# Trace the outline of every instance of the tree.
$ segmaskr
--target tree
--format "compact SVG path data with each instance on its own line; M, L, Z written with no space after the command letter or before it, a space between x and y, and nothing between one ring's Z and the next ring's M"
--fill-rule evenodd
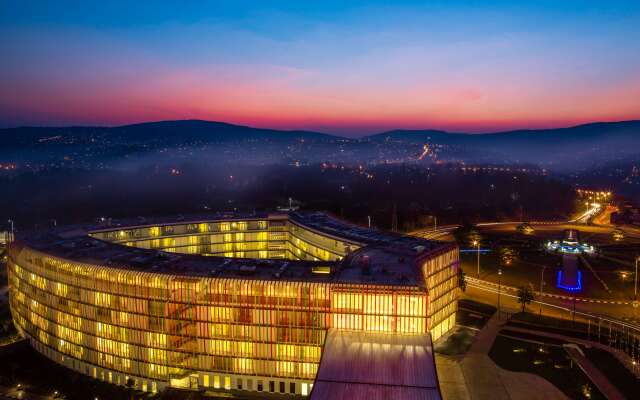
M454 231L453 235L459 244L464 245L474 246L474 242L476 243L481 241L481 237L478 231L475 226L469 223L465 223Z
M525 312L526 308L527 305L531 303L534 298L533 292L530 288L526 286L523 286L518 289L517 295L518 299L518 303L520 303L522 307L522 312Z
M130 378L128 378L125 383L125 386L129 389L130 399L133 400L134 398L134 393L135 383L134 379Z
M466 275L465 273L459 265L458 267L458 282L459 288L463 291L461 292L466 292L466 286L467 288L466 279Z
M516 260L518 256L517 251L512 248L504 246L500 246L497 251L499 255L501 265L504 266L509 266Z

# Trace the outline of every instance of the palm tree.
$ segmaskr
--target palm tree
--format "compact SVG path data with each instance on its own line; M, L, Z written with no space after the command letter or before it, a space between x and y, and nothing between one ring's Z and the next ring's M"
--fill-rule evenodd
M534 298L533 292L530 288L526 286L523 286L518 289L517 298L518 296L518 303L520 303L522 307L522 312L524 313L526 309L526 306L531 303Z
M465 273L459 265L458 268L458 282L459 288L463 291L461 292L465 292L467 286L465 278L466 274Z

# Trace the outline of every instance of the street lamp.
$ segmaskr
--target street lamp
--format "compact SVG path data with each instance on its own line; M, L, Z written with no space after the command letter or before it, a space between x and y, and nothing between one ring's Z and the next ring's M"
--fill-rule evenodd
M640 256L637 256L635 262L635 267L634 286L634 298L637 298L637 292L638 274L638 261L640 260Z
M498 286L499 284L498 291L498 319L500 319L500 306L501 288L501 280L502 270L500 269L498 269Z
M544 283L544 274L546 267L547 266L542 266L541 276L540 285L540 296L542 296ZM540 301L540 314L541 316L542 305L542 301Z
M477 273L478 279L480 276L480 260L479 256L480 254L479 252L480 248L480 244L478 240L474 240L473 242L473 246L476 246L477 252Z

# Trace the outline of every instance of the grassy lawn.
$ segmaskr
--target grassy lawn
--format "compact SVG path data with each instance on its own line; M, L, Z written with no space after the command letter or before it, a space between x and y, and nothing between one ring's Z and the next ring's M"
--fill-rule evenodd
M483 303L468 299L461 299L458 303L459 308L487 316L491 316L498 310L495 306Z
M523 252L508 266L502 266L499 257L497 253L491 253L481 254L480 259L480 278L494 282L498 282L498 270L502 268L503 274L501 280L504 285L518 287L531 284L535 290L539 290L541 275L542 265L546 266L544 279L545 283L545 291L555 291L555 271L558 267L558 262L560 262L560 257L552 254L550 255L535 251ZM477 278L477 255L472 253L461 253L461 265L467 276Z
M4 301L0 299L0 343L4 341L4 339L10 338L16 335L17 332L13 324L8 301Z
M447 355L458 355L466 353L471 346L474 338L478 330L482 329L490 317L496 312L496 307L471 300L465 299L459 301L459 308L456 317L456 327L453 333L447 337L445 341L441 341L433 348L437 353Z
M503 274L500 281L505 285L514 287L531 286L536 291L540 290L540 281L542 277L542 266L546 266L544 274L544 292L563 295L570 295L570 293L557 287L557 272L561 267L561 259L559 255L536 250L523 252L508 266L501 265L498 255L493 253L482 254L480 258L481 270L480 278L498 283L498 269L502 269ZM582 283L583 289L578 296L606 299L628 299L632 297L633 291L633 276L629 269L610 261L593 257L587 257L588 261L613 292L607 292L599 281L586 266L580 265L583 275ZM477 278L477 264L476 253L461 253L461 265L467 276ZM621 271L627 270L626 279L622 278Z
M13 337L18 334L13 324L8 299L8 294L0 295L0 344L13 341ZM7 286L6 263L0 261L0 289L5 289ZM2 257L0 254L0 260Z
M491 316L498 310L493 306L477 302L467 299L459 300L459 308L456 317L456 321L457 325L471 328L480 329L484 326Z
M629 267L607 259L594 256L587 259L591 266L610 288L612 292L611 297L619 299L632 299L634 287L633 268Z
M593 330L593 324L590 328L588 324L578 322L574 322L569 319L565 319L555 318L537 314L538 313L530 313L527 312L523 313L517 313L512 315L512 319L508 323L513 323L522 322L544 328L555 328L568 331L569 332L583 332L587 333L589 330Z
M600 342L605 343L608 341L609 325L605 323L601 324L599 337L598 334L598 328L597 324L590 324L579 322L574 322L568 319L561 319L549 317L531 313L518 313L513 315L507 325L532 329L536 329L550 333L554 333L566 336L580 339L596 341L600 338Z
M590 381L577 365L573 363L562 347L537 344L501 336L497 336L489 355L494 362L501 367L511 371L532 373L540 376L547 380L572 399L606 399Z
M546 267L544 275L544 291L549 293L567 295L567 291L556 287L557 272L561 267L561 258L560 254L548 253L541 248L547 240L561 239L562 233L558 231L548 231L538 229L535 236L526 237L518 233L494 232L481 232L483 247L493 251L480 254L480 278L495 282L498 281L498 268L503 270L501 281L506 285L515 287L530 286L539 291L542 267ZM582 283L583 289L578 295L605 299L630 299L633 294L633 268L613 261L600 258L596 255L587 259L611 290L610 294L586 266L581 266L583 277ZM640 253L640 246L628 243L620 244L613 244L610 235L598 234L584 234L582 239L597 246L604 245L603 251L631 263L636 255ZM461 253L461 266L468 277L477 277L477 254L472 251ZM509 265L502 265L498 252L499 247L507 247L517 251L518 255ZM621 275L626 270L626 276Z
M448 355L460 355L466 353L471 346L477 332L469 328L457 326L452 334L449 335L445 340L440 342L434 346L434 351L439 354Z

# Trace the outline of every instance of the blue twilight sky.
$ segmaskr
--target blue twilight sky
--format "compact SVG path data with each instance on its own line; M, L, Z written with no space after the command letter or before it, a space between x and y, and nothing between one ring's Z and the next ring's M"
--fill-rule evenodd
M365 1L193 1L173 2L151 1L5 1L0 2L0 126L89 124L110 125L161 119L197 118L277 128L304 128L354 135L394 128L434 128L471 131L490 131L526 127L562 126L592 121L640 118L640 1Z

